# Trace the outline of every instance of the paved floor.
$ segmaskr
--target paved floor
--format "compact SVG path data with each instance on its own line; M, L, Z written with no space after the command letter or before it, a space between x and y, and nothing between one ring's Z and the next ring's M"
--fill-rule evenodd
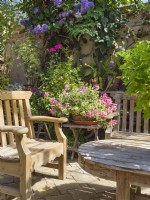
M67 163L67 176L66 180L60 180L55 177L56 174L57 176L57 170L53 169L49 169L49 171L52 176L45 176L38 174L34 174L33 177L33 200L107 200L105 199L110 200L114 199L115 195L115 183L111 181L106 181L106 180L95 177L81 169L81 168L78 164L76 159L75 161ZM0 184L13 185L16 187L18 181L16 178L5 176L5 177L1 175L0 178ZM20 198L15 198L2 195L0 195L0 200L17 200Z
M51 176L45 176L38 174L34 174L33 177L33 200L115 200L115 182L106 180L93 176L90 174L86 172L78 165L77 160L72 161L74 162L68 162L67 167L67 176L66 180L61 180L57 179L56 174L57 176L57 170L51 169L49 169ZM15 178L10 177L6 176L5 177L1 175L0 178L0 184L13 185L16 187L18 180ZM0 194L0 200L19 200L19 198L16 198Z

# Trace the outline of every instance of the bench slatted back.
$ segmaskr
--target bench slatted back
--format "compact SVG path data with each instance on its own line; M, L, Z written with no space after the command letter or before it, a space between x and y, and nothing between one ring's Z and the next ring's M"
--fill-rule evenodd
M131 132L144 133L150 133L150 120L147 120L143 118L143 114L139 111L135 111L135 97L133 96L128 97L130 96L125 95L125 93L121 92L112 95L115 101L115 102L118 106L118 111L120 114L117 120L118 120L118 122L115 128L115 131Z
M0 125L8 125L21 126L25 126L30 127L28 117L29 116L31 115L31 112L29 100L31 96L32 93L29 91L0 91ZM12 133L7 133L7 134L3 132L4 133L0 133L0 142L2 146L6 146L8 144L13 144L14 142L14 137ZM28 137L34 137L33 129L32 131L29 129Z

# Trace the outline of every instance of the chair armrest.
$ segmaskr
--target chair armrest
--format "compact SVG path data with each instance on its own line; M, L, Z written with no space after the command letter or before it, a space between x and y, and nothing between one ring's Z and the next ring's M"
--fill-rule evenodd
M32 121L39 121L48 122L59 123L63 123L68 121L68 119L64 117L59 118L46 116L29 116L29 120Z
M16 148L17 148L20 160L27 159L27 157L31 155L31 154L29 150L26 145L26 135L28 132L28 128L24 126L9 126L5 125L7 126L3 125L5 126L0 126L0 131L3 132L13 132L14 136L15 134Z
M54 127L57 138L57 139L59 142L63 142L65 145L66 141L66 136L64 134L60 125L60 123L64 123L68 121L68 119L64 117L59 118L46 116L29 116L29 121L35 121L46 122L50 122L54 123Z
M5 132L5 131L8 132L13 132L15 134L27 134L28 130L28 128L24 126L0 126L0 131Z

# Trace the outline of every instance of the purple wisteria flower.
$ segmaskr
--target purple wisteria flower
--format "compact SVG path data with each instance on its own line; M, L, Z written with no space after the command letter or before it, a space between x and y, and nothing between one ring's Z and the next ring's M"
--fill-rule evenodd
M39 25L37 25L32 31L33 34L37 34L37 33L41 32L41 26Z
M60 6L61 5L63 1L61 0L53 0L54 6Z
M94 2L90 2L87 0L81 0L81 14L85 14L88 9L93 8L94 8Z
M41 33L45 32L48 28L48 25L47 24L43 24L41 27L41 25L37 25L33 30L32 28L32 33L34 34Z
M63 18L68 17L71 13L72 15L72 11L70 9L69 11L60 13L58 16L59 18Z
M42 24L41 31L42 33L46 31L48 29L48 25L46 24Z
M74 8L79 8L81 5L81 3L74 3Z
M21 25L25 26L26 24L26 20L22 20L24 19L20 20L19 24L20 22L20 26Z
M36 7L33 9L33 13L36 15L39 11L40 10Z

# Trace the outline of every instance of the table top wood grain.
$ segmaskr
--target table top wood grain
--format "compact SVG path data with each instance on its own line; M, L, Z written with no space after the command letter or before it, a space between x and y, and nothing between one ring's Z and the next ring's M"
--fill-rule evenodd
M89 142L84 144L80 146L78 151L79 155L85 162L89 163L93 163L94 165L98 165L111 169L125 171L144 174L149 174L150 176L150 142L148 141L132 140L131 138L130 140L124 139L110 139L108 140L102 140Z

